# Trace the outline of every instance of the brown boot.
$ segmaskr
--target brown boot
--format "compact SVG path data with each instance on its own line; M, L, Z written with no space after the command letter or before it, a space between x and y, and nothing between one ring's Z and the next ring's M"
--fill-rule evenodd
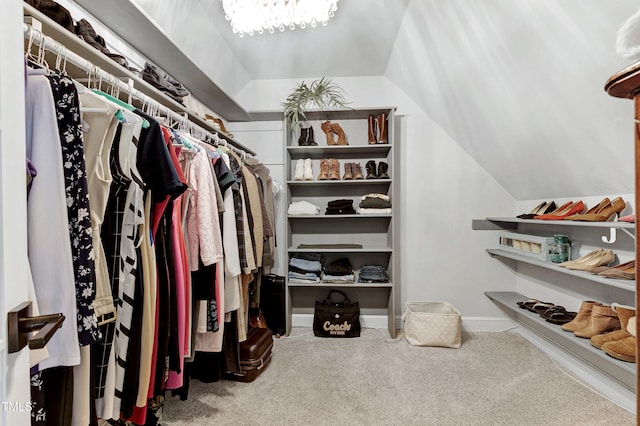
M345 163L344 165L344 169L345 171L342 179L345 180L352 180L354 179L353 174L353 163Z
M600 305L601 303L594 301L583 301L579 310L575 318L571 321L561 326L563 330L572 332L578 330L586 328L589 324L592 309L594 305Z
M332 126L329 120L326 121L321 123L321 127L322 131L326 134L327 144L328 145L330 146L337 145L337 143L333 138Z
M371 160L366 163L366 168L367 174L366 179L377 179L376 164L374 160Z
M636 316L636 311L632 308L615 305L617 306L612 306L617 314L621 326L621 330L616 330L608 333L595 335L590 340L592 345L597 348L601 349L602 345L608 342L610 342L623 339L630 336L627 330L627 325L630 318Z
M317 179L320 180L328 180L329 178L328 174L329 168L329 161L323 158L320 162L320 173Z
M376 117L376 121L378 132L378 144L387 144L388 142L387 119L386 114L382 113Z
M376 132L376 120L374 116L370 115L368 118L368 144L375 144L377 143Z
M629 336L620 340L604 343L601 348L608 354L613 357L628 362L636 362L636 317L634 316L628 319L626 331L628 332Z
M390 179L390 178L387 172L388 170L388 164L385 162L380 161L378 165L378 169L377 178L380 179Z
M340 180L339 169L340 168L339 163L337 159L330 159L329 162L329 180Z
M352 163L352 168L353 178L356 180L364 179L360 163Z
M332 132L336 134L338 137L337 145L348 145L348 140L347 142L346 136L343 130L340 125L336 123L332 123L331 126Z
M617 314L612 310L611 306L605 305L595 305L592 309L589 325L586 328L574 331L574 333L577 337L586 338L590 338L596 335L615 330L620 328L620 323Z

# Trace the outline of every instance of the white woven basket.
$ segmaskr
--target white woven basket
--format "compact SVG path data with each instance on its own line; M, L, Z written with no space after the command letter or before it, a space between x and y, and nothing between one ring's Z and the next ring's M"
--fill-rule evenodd
M410 344L417 346L436 346L454 348L461 348L461 314L454 306L447 302L406 302L403 314L404 332L406 338Z

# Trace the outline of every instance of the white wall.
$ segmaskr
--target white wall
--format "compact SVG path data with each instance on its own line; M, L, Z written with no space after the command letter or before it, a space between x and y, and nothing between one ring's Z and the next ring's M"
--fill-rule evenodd
M491 216L515 214L515 200L481 167L401 90L385 77L334 78L345 90L353 108L397 106L402 136L399 145L403 168L400 174L402 181L402 201L400 218L402 265L398 312L405 301L432 300L444 300L453 303L467 318L482 317L488 319L501 316L500 310L483 295L484 290L515 290L515 277L512 271L489 257L484 250L495 243L495 233L482 231L471 231L471 219ZM287 80L253 81L240 91L236 99L249 110L274 110L280 108L280 103L295 86L297 81ZM273 145L276 141L269 137L269 143L251 146L260 156L273 150L283 151L283 139L277 148ZM231 129L235 133L236 123L230 123Z

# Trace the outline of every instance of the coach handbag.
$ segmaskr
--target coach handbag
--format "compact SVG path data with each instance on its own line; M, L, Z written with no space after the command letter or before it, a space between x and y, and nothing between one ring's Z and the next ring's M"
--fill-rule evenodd
M361 332L360 317L360 308L358 302L351 302L343 291L336 290L331 290L326 298L321 301L316 301L314 314L313 327L314 335L320 337L359 337Z

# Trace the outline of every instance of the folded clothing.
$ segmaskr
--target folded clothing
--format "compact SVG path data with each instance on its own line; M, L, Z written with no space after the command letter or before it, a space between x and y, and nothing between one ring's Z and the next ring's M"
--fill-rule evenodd
M321 208L307 201L299 201L297 202L293 202L289 205L288 210L288 215L320 215Z
M390 202L376 197L368 197L359 203L359 207L362 208L391 208L392 206Z
M291 283L303 284L316 283L320 283L320 279L318 278L317 278L314 280L307 280L296 278L290 278L287 280Z
M325 214L329 215L340 214L354 214L356 213L353 207L353 200L341 199L340 200L336 200L328 202L327 208Z
M190 94L189 93L182 84L167 74L155 65L146 62L143 70L141 74L142 79L152 85L178 102L181 103L183 102L182 98Z
M289 261L289 270L295 272L304 274L308 272L319 273L323 270L323 265L324 261L322 255L317 253L296 253L292 255Z
M389 282L388 274L385 268L379 265L365 265L360 268L358 279L358 282L365 283L376 283Z
M355 282L355 275L353 274L337 276L335 275L331 275L323 274L322 279L323 282L326 283L340 284L343 283L351 283Z
M368 215L381 215L392 214L392 208L358 208L357 210L357 214Z
M362 196L361 199L363 201L368 198L377 198L381 200L389 202L390 201L390 197L388 195L379 193L370 193Z
M324 270L325 274L333 276L339 276L352 275L353 271L352 266L348 258L340 258L336 260L327 264Z
M288 273L289 278L295 278L309 280L314 280L319 277L318 273L307 272L303 273L297 272L290 270Z

